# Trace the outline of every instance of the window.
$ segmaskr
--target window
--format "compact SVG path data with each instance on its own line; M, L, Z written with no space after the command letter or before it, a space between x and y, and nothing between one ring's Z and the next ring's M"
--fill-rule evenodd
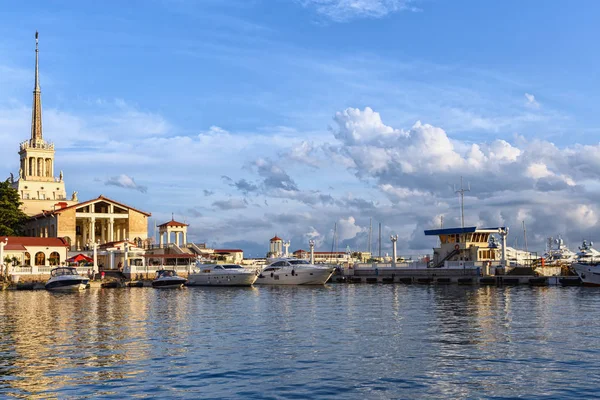
M284 261L281 261L277 262L271 265L273 267L282 267L287 265L288 264Z

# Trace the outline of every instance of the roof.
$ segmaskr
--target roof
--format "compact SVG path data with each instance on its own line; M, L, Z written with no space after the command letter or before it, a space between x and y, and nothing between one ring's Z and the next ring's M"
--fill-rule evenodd
M145 254L144 257L147 258L174 258L189 259L196 258L196 256L191 254Z
M5 249L12 250L9 246L16 246L26 247L30 246L45 247L69 247L68 243L64 239L60 238L49 238L33 237L11 236L1 236L0 241L4 241L8 237L8 242ZM16 250L21 250L20 247L13 249Z
M27 249L21 244L9 244L4 247L5 252L6 251L26 251Z
M40 213L29 218L32 219L43 217L50 215L59 214L66 210L71 210L69 209L81 207L92 203L98 201L102 200L110 202L125 208L133 210L138 212L147 216L151 216L151 213L145 212L114 200L101 195L97 198L93 199L83 202L82 202L69 206L54 210L45 210Z
M181 223L183 222L178 222L174 220L170 220L172 221L169 221L160 225L158 225L158 227L173 226L189 226L189 224Z
M239 249L214 249L214 252L217 253L230 253L243 252L243 250Z
M451 228L441 229L425 230L424 233L426 236L437 235L455 234L466 233L480 232L485 233L492 233L491 230L496 232L500 229L507 229L504 227L487 228L467 227L462 228Z
M283 241L282 239L277 236L275 236L269 240L271 241L269 242L279 241Z

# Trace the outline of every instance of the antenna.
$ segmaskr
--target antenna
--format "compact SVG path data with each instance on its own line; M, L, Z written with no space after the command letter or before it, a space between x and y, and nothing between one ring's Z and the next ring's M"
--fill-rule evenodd
M372 258L372 222L372 218L370 218L369 232L368 239L368 252Z
M522 222L523 226L524 238L525 251L528 252L527 238L526 231L526 227L524 219Z
M382 235L381 230L381 223L379 223L379 262L381 262L381 233Z
M468 188L465 189L463 186L463 178L461 175L461 182L460 189L457 190L455 186L455 193L459 193L460 195L461 209L461 227L464 228L464 193L466 192L470 192L470 184L468 184Z

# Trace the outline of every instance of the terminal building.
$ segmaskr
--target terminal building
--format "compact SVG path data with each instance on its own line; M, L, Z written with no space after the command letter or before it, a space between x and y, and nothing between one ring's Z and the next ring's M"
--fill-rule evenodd
M148 218L151 214L103 196L80 203L76 190L68 197L62 170L57 175L55 167L55 151L54 144L45 140L43 134L41 92L39 77L39 59L38 36L36 31L35 66L31 131L30 139L19 144L20 160L18 178L11 173L10 182L19 193L24 213L30 217L25 226L25 233L30 237L60 238L68 244L71 251L79 251L90 247L93 243L102 244L128 240L141 247L148 239Z

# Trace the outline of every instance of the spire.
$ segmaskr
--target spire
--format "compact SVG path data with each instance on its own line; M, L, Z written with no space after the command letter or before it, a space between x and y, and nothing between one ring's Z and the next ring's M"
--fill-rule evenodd
M37 30L35 35L36 43L36 47L35 51L36 53L35 76L35 85L33 93L32 121L31 136L31 140L33 144L38 140L43 140L42 131L42 115L41 96L41 92L39 82L39 65L38 56L39 52L38 45L38 34Z

